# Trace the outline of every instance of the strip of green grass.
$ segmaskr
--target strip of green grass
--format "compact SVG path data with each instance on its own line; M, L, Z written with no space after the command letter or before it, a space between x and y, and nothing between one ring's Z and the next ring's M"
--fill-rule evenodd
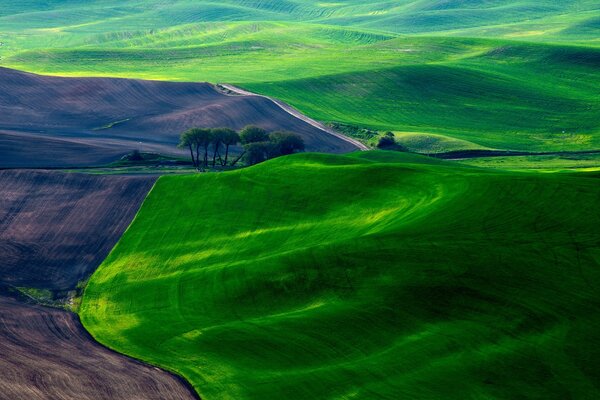
M600 354L596 345L600 328L600 241L597 203L600 193L597 175L495 172L407 154L367 152L347 157L308 154L285 157L247 169L227 173L160 178L131 227L91 279L84 296L80 315L85 326L99 341L119 351L185 375L204 399L497 398L592 398L600 396Z

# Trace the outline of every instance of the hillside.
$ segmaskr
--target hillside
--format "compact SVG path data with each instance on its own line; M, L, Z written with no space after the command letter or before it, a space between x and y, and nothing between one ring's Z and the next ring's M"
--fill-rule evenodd
M129 400L137 398L148 400L189 400L197 398L188 387L177 378L157 369L142 364L111 351L93 341L81 325L76 315L65 311L41 306L28 305L0 295L0 320L2 324L0 331L0 383L1 397L5 399L15 399L96 400L100 399Z
M0 399L331 400L600 399L600 45L600 1L594 0L14 0L0 6ZM208 145L203 131L189 133L206 160L214 149L212 168L193 168L187 160L192 149L178 149L181 133L193 127L240 129L255 124L269 131L291 131L302 137L306 151L253 164L252 160L302 148L293 136L275 135L233 146L226 159L240 161L219 167L219 144Z
M158 152L165 154L182 155L186 152L177 149L180 133L192 127L229 127L238 130L253 123L269 130L291 130L302 136L308 150L328 152L348 152L357 149L354 145L324 132L289 114L267 99L249 96L230 96L222 94L209 84L164 82L106 78L63 78L36 75L0 68L0 167L31 167L86 166L110 163L133 150Z
M108 254L132 220L155 181L156 177L117 177L71 174L47 171L18 171L2 170L0 174L0 184L3 196L0 202L0 250L3 256L0 268L0 285L55 291L63 295L87 279Z
M445 398L516 398L525 393L533 399L593 398L600 395L599 356L595 344L600 327L598 214L595 210L600 191L597 174L551 174L504 172L466 167L412 155L367 152L345 157L309 154L286 157L240 171L198 176L161 177L145 202L137 218L87 285L81 312L83 323L97 340L121 352L183 374L205 399L234 399Z
M339 2L327 3L302 0L273 1L233 0L219 2L182 0L166 3L157 0L116 2L112 0L88 2L76 1L32 1L5 8L0 16L0 65L45 74L79 76L101 76L186 81L226 82L282 99L318 120L410 135L424 135L426 141L441 134L452 145L439 151L461 148L489 148L536 151L574 151L598 147L600 105L600 49L600 8L593 0L567 1L441 1L427 0ZM415 151L429 151L417 146Z
M137 0L122 1L108 0L83 1L79 0L57 1L28 0L4 6L0 13L0 24L12 27L35 29L56 28L87 32L100 32L115 31L115 26L139 29L153 29L200 22L245 21L304 21L366 28L399 33L460 33L468 36L545 37L556 38L562 35L571 38L599 40L592 30L598 27L598 4L593 0L571 0L558 2L549 0L476 0L460 1L438 0L402 0L393 2L380 0L333 2L319 2L315 0L228 0L217 2L206 0L177 0L166 3L160 0L141 1Z

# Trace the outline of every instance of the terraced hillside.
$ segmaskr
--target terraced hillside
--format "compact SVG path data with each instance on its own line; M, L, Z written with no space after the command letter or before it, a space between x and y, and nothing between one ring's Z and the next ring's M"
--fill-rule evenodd
M600 196L597 173L565 174L520 173L478 169L406 154L367 152L351 156L299 155L282 158L247 169L219 174L160 178L134 222L87 285L81 311L82 321L96 339L116 350L183 374L205 399L456 398L590 398L600 396L597 342L600 329L599 267L600 251L599 215L595 207Z
M143 200L155 181L155 177L133 177L99 176L42 171L5 171L0 171L0 399L8 399L168 399L192 399L196 396L180 379L117 354L96 343L82 327L76 315L59 308L42 307L33 303L74 308L73 296L105 257L131 221Z
M405 145L416 151L429 152L428 142L442 143L440 151L475 148L540 151L573 151L598 147L600 105L599 63L600 9L594 0L564 1L397 1L351 1L326 3L306 0L270 1L231 0L219 3L184 0L171 2L107 1L31 2L26 6L10 6L0 18L0 65L47 74L82 76L112 76L185 81L226 82L282 99L311 116L323 121L396 132Z
M355 146L334 136L330 135L287 113L268 99L244 96L230 96L219 93L212 85L201 83L177 83L116 79L77 79L40 76L0 68L0 167L13 167L91 166L112 161L135 149L145 151L155 151L165 154L184 153L176 148L181 132L195 126L219 127L224 126L239 129L248 124L255 124L270 130L290 130L302 135L309 150L330 152L355 151Z

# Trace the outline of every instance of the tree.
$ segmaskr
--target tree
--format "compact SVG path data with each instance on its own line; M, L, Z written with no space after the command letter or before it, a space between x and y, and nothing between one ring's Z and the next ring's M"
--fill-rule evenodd
M216 160L218 154L220 158L220 156L219 152L222 142L223 130L227 128L214 128L212 129L211 130L211 143L213 147L212 166L214 168L216 164Z
M198 168L198 162L197 157L194 156L194 152L193 150L195 146L195 141L193 137L193 129L189 129L181 134L179 143L177 148L189 148L190 153L193 165L196 168Z
M380 138L378 142L377 147L381 149L389 149L395 147L396 143L395 135L391 132L386 132L386 134Z
M239 141L239 137L238 133L231 129L227 128L215 128L211 130L212 134L213 158L212 163L214 168L218 156L221 165L225 166L227 163L228 155L229 151L229 147L238 143ZM220 155L220 149L223 144L225 147L225 159L224 162Z
M244 148L244 152L231 164L235 165L243 156L247 164L252 165L266 160L268 156L269 138L267 131L259 127L252 125L248 125L241 130L239 134L240 140Z
M262 162L268 159L271 151L271 143L265 141L263 142L257 142L249 143L245 145L245 160L248 165L254 165Z
M402 152L408 152L408 149L396 141L395 135L391 132L386 132L379 140L377 146L380 149L395 151Z
M197 151L201 147L204 149L203 166L205 169L208 165L208 150L212 142L212 136L213 134L211 129L199 128L194 128L194 137L197 147ZM198 151L197 153L197 159L198 157Z
M230 146L234 146L240 142L240 137L238 133L231 129L223 128L221 135L221 141L225 148L225 156L222 162L222 166L226 166L228 161L229 150Z
M201 164L200 161L200 148L204 148L204 160L202 164L205 168L208 163L208 147L210 146L212 134L210 129L198 128L192 128L182 133L178 147L183 148L189 148L193 163L195 168L199 168Z
M271 144L271 157L275 157L292 154L298 152L304 151L305 145L302 137L294 133L281 131L276 131L269 134L269 140Z
M267 142L268 140L268 135L267 131L259 127L252 125L248 125L241 130L239 135L241 143L245 145L252 143Z

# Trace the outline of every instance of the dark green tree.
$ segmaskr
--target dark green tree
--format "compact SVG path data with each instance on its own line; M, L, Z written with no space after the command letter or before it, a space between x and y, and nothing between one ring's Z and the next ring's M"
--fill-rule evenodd
M254 165L262 162L268 159L272 150L271 142L257 142L249 143L244 146L245 150L244 155L245 162L249 165Z
M196 147L194 136L193 129L189 129L181 134L180 139L180 143L179 141L178 147L184 149L189 148L190 153L193 165L196 168L198 168L198 158L194 154L194 150Z
M270 157L275 157L292 154L298 152L304 151L305 145L302 137L292 132L277 131L269 134L269 140L271 144L271 152Z
M210 146L212 142L212 138L213 134L211 129L201 128L194 128L194 137L198 148L203 148L204 152L203 162L202 164L204 168L208 168L208 151Z
M379 140L377 146L378 148L383 149L390 149L394 147L395 147L396 143L395 135L391 132L386 132Z
M225 166L227 165L229 153L230 146L234 146L240 142L240 138L239 134L235 131L227 128L223 128L221 135L221 139L222 143L225 147L225 151L224 160L222 161L222 165Z
M217 156L220 158L220 149L222 144L223 130L228 128L212 128L211 131L211 143L213 148L212 163L212 167L214 168L216 164Z
M183 148L189 148L193 163L196 168L198 168L202 165L205 169L208 164L208 149L212 141L212 133L210 129L200 128L192 128L182 133L178 147ZM200 161L200 149L204 148L204 158L202 164Z
M269 140L267 131L259 127L252 125L248 125L241 130L239 136L240 136L240 140L243 145L246 145L251 143L266 142Z

